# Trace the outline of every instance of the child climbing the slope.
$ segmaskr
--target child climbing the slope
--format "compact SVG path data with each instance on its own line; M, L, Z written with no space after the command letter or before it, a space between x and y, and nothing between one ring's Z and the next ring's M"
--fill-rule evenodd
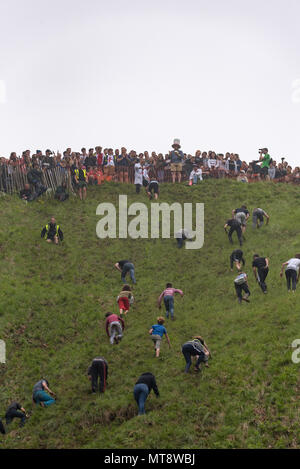
M183 291L176 289L172 287L172 283L167 283L166 285L166 289L162 292L158 299L158 307L161 308L161 303L163 298L166 310L166 317L169 318L169 312L173 321L174 319L174 293L179 293L183 298Z
M119 294L117 298L117 301L119 306L119 310L120 316L125 315L127 314L130 308L130 305L132 305L134 301L134 298L131 291L131 287L127 284L125 285L124 285L122 290Z

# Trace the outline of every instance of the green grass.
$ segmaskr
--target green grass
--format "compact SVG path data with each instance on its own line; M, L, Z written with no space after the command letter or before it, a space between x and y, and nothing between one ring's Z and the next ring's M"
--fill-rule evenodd
M1 293L0 316L0 337L7 343L7 364L0 366L0 411L2 418L8 403L18 399L30 412L32 386L42 375L47 377L51 387L58 395L57 404L48 409L35 407L25 427L21 430L15 420L0 444L5 448L296 448L300 442L299 379L299 365L292 364L292 341L300 336L299 292L288 295L284 280L279 277L281 263L300 251L300 193L298 187L261 183L246 185L225 181L209 181L194 187L165 185L161 187L160 202L205 202L205 244L201 250L178 250L173 240L101 240L96 237L96 207L101 202L117 202L118 194L127 194L129 204L137 200L133 186L107 183L99 188L89 189L87 202L81 204L77 197L61 204L53 200L26 204L16 198L5 197L0 200L1 223L0 238L0 275ZM271 216L270 225L254 232L248 225L244 249L252 303L239 305L236 299L233 284L234 275L229 268L229 256L232 250L223 230L224 222L231 216L231 210L245 202L251 210L257 206L265 209ZM104 329L104 313L110 310L117 311L116 297L121 288L120 275L112 265L121 258L131 259L135 264L138 283L134 291L136 302L126 319L125 334L120 346L110 346ZM170 351L164 339L160 359L155 360L148 331L158 315L156 300L167 281L185 292L184 298L175 297L176 321L165 324L173 346ZM201 375L193 374L185 375L181 345L195 334L203 334L213 354L209 369L205 369ZM158 400L152 392L146 403L147 416L138 417L132 392L136 379L145 370L155 373L161 396ZM105 395L92 395L86 373L91 359L101 353L109 362L109 379ZM269 295L262 294L251 273L251 257L255 251L270 258ZM40 238L40 229L54 215L65 233L65 242L60 246L49 245ZM139 200L150 204L141 193ZM234 234L235 248L239 245Z

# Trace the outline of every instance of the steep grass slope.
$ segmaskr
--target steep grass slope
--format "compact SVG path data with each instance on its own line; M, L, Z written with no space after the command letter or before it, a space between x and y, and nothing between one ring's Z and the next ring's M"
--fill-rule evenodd
M0 413L2 417L9 402L17 399L30 411L32 386L42 376L46 376L58 397L56 405L47 409L33 408L32 416L22 430L14 421L5 437L0 436L3 448L210 448L299 447L300 432L299 397L299 366L291 362L292 341L300 337L300 292L288 295L284 281L279 278L280 265L300 250L300 193L297 187L267 184L246 185L225 181L209 181L195 187L162 185L160 202L205 202L205 244L201 250L177 250L174 240L101 240L96 237L96 207L101 201L116 202L119 194L128 194L128 204L137 200L133 186L109 184L89 190L87 202L81 204L77 197L59 205L55 200L25 204L16 198L0 199L1 220L0 237L0 337L7 343L7 364L0 366ZM229 256L232 250L223 230L224 223L230 216L231 210L246 202L249 208L263 207L271 216L270 226L254 231L248 226L244 248L251 292L251 303L238 305L233 288L234 275L229 270ZM134 291L136 302L126 319L125 337L119 346L110 346L104 330L104 312L111 310L117 311L116 298L121 286L120 275L112 266L121 258L130 258L135 264L138 283ZM185 292L184 299L176 297L175 304L176 321L166 323L172 346L170 351L164 341L160 359L155 359L148 331L158 315L156 300L168 280ZM209 368L200 375L183 373L184 364L180 345L196 334L204 336L213 353ZM132 393L135 380L144 370L155 373L161 396L158 400L152 393L147 402L147 415L139 418ZM109 362L109 378L107 392L103 395L92 395L86 373L92 357L102 354ZM251 273L251 259L254 252L270 257L269 295L262 294ZM54 213L65 234L65 242L57 247L40 239L40 229ZM139 200L150 204L141 193Z

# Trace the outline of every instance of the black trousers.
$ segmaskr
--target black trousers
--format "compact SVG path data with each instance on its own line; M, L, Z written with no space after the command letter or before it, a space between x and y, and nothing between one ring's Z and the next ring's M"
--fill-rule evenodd
M136 193L139 194L140 193L141 185L142 184L135 184L136 188Z
M102 360L94 360L92 363L90 372L91 376L92 386L92 392L96 392L98 388L98 377L99 379L99 392L104 392L106 387L106 383L108 374L108 366L106 362Z
M245 283L238 285L239 284L235 284L235 287L238 299L241 301L242 299L242 293L243 291L250 296L250 291L248 286L247 283Z
M6 420L6 424L10 424L13 420L15 418L19 418L20 420L20 427L22 427L26 422L26 417L24 413L20 411L18 411L14 409L10 409L6 414L5 416Z
M292 284L292 290L296 290L297 282L297 272L293 269L287 269L285 272L287 282L287 286L288 290L290 290Z
M0 421L0 433L5 434L6 433L5 428L3 424L1 418Z
M229 240L232 245L233 243L232 236L235 230L237 232L237 236L241 247L242 245L242 230L240 226L238 227L231 227L229 232L228 235Z
M269 269L267 268L265 269L258 269L258 281L261 288L263 292L267 291L267 286L265 282L267 276L269 272Z

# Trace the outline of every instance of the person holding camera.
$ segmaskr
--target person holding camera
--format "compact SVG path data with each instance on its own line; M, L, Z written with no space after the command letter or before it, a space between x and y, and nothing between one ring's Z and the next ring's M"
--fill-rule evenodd
M268 174L268 172L270 165L271 161L272 161L267 148L264 148L259 150L261 166L261 170L260 173L265 179Z

